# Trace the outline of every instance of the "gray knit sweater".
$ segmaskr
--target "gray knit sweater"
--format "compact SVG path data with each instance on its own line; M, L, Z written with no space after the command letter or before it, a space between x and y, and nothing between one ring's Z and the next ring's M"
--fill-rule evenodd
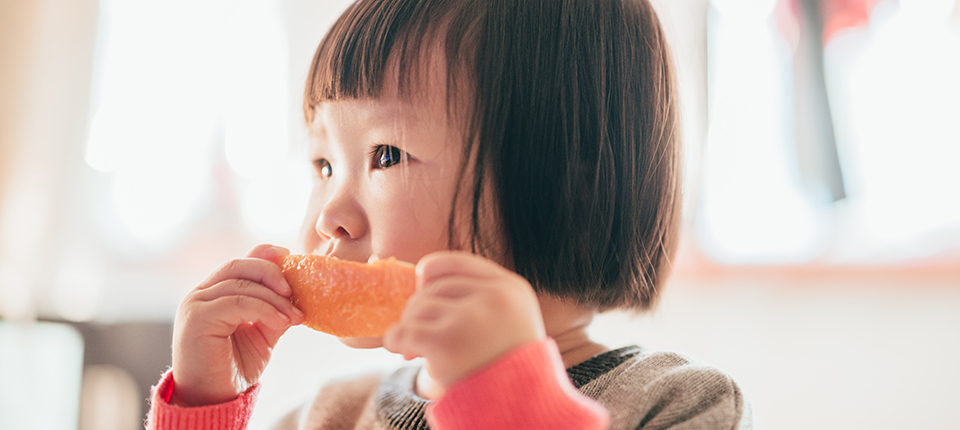
M583 394L598 401L610 411L611 429L662 429L681 430L704 429L752 429L752 422L748 404L736 383L728 376L717 369L697 363L675 353L647 352L633 346L606 352L568 369L567 373L575 387ZM302 429L344 430L349 429L419 430L428 428L424 417L425 407L429 402L417 396L412 389L419 367L409 365L391 374L376 374L329 382L321 388L311 403L289 413L274 428L279 430Z

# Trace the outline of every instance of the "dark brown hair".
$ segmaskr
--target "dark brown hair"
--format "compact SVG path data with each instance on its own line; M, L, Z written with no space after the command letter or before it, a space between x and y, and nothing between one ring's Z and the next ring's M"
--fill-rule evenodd
M401 98L417 94L418 72L430 54L428 48L441 41L447 69L447 89L468 84L467 153L476 155L473 177L462 191L472 193L470 249L479 253L490 253L479 218L485 185L492 185L503 239L511 268L530 281L536 290L604 309L646 309L654 302L669 271L677 241L680 206L680 142L677 98L670 52L655 11L646 0L360 0L345 11L320 44L312 64L305 91L304 115L311 124L315 106L326 101L380 96L385 79L395 78L387 70L395 64ZM448 91L448 104L456 91Z

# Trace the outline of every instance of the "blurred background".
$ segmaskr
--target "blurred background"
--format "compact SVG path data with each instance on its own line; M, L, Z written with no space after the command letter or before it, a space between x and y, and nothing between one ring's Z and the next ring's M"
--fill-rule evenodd
M615 313L600 316L592 334L612 347L627 344L677 351L719 367L734 376L751 401L757 429L960 428L960 168L960 5L954 0L654 0L673 45L682 95L687 163L683 242L671 280L656 311L636 317ZM309 61L323 34L349 2L338 0L100 0L0 0L0 429L142 429L148 391L169 365L173 315L182 297L221 264L266 241L295 249L310 182L301 152L307 139L300 106ZM266 373L252 428L262 428L305 397L323 378L402 362L384 351L352 351L326 335L296 327L281 339Z

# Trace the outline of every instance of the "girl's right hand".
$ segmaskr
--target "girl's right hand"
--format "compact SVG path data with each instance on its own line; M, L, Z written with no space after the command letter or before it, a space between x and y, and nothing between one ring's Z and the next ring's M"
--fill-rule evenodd
M202 406L230 401L258 381L280 336L290 327L304 322L303 314L289 300L292 292L276 262L290 251L280 247L261 245L252 250L246 258L231 261L223 265L186 296L179 308L174 325L173 368L174 389L170 404L182 406Z

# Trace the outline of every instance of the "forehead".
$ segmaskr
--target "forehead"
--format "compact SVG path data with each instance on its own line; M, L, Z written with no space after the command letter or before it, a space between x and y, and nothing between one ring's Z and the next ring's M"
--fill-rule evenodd
M420 130L427 131L446 128L443 110L432 109L429 104L402 101L395 99L380 99L364 98L362 99L351 99L323 102L316 106L313 121L309 126L311 137L320 139L331 138L331 132L345 138L344 133L351 135L364 135L402 132L406 134Z
M365 98L361 99L351 99L330 101L321 103L316 106L314 120L310 127L313 132L321 131L332 126L347 126L353 124L379 124L396 123L402 119L406 122L419 116L413 112L413 108L406 106L398 100L391 100Z

